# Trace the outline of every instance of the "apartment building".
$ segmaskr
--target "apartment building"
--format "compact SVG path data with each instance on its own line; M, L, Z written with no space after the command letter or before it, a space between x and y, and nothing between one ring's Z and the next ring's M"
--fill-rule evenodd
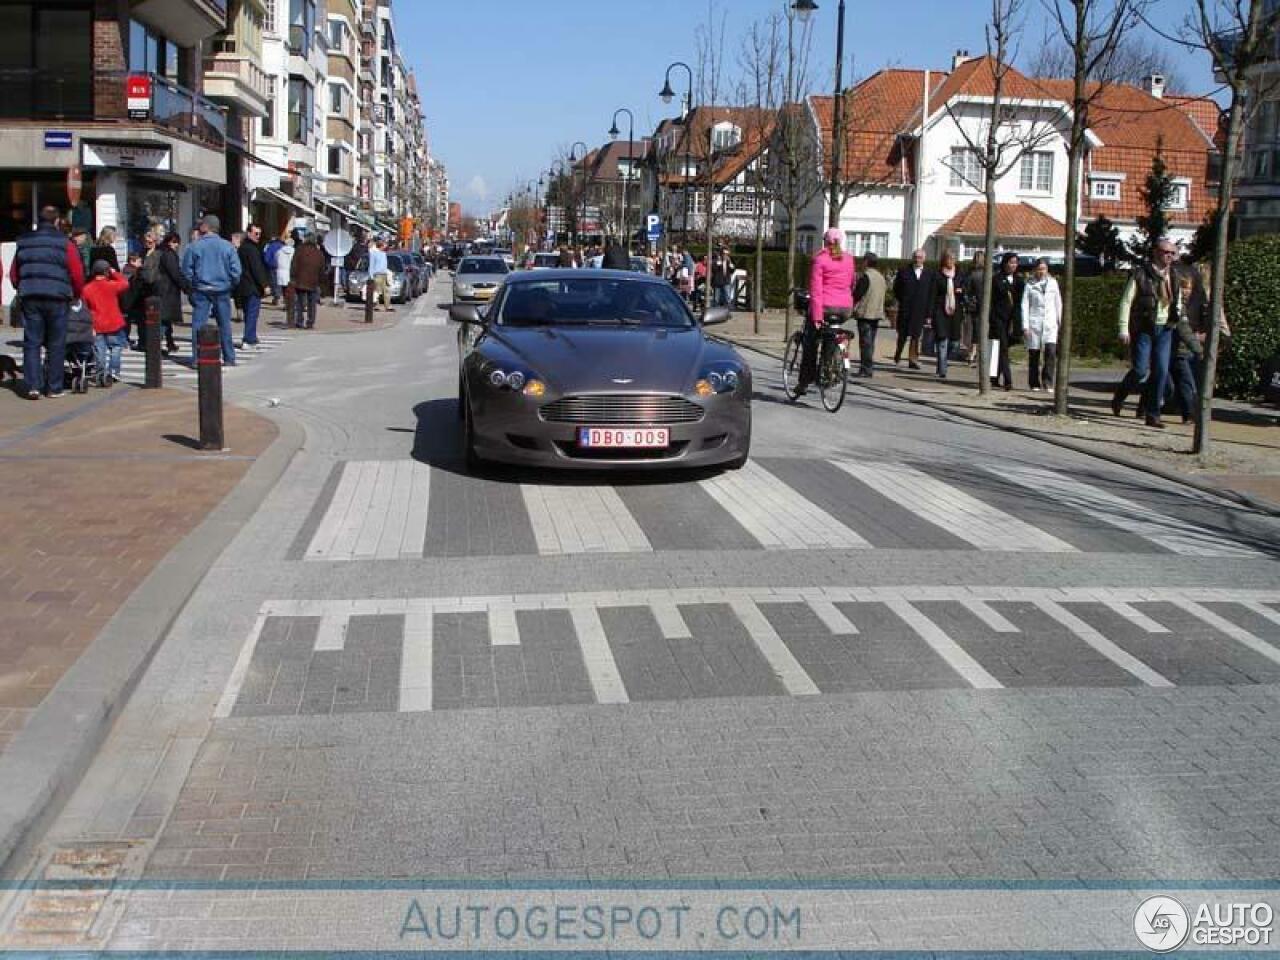
M325 104L325 135L320 175L316 181L316 203L334 218L335 224L345 226L347 222L355 219L359 171L358 156L358 131L360 108L358 75L361 52L359 41L363 11L358 0L326 0L326 18L325 31L328 48L328 58L324 92Z
M1280 233L1280 32L1274 38L1271 58L1258 67L1252 74L1250 115L1239 160L1235 215L1237 235L1248 236L1266 233ZM1279 0L1267 0L1264 10L1269 13L1274 11Z

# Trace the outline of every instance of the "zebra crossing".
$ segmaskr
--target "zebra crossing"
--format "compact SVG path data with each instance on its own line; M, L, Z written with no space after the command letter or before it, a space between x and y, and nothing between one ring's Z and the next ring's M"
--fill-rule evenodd
M815 550L950 549L987 552L1066 555L1096 552L1172 553L1185 556L1235 559L1261 556L1259 545L1236 533L1196 525L1170 499L1163 513L1146 501L1129 500L1101 482L1046 468L1004 464L941 474L905 462L764 459L750 461L743 469L683 483L613 485L576 481L511 483L468 477L413 461L348 461L337 466L337 482L313 509L302 560L332 562L441 556L643 554L675 549Z
M1280 621L1280 591L1165 588L898 587L700 588L436 598L271 601L263 604L216 708L216 717L353 712L402 712L583 703L607 704L747 695L802 696L898 689L949 688L996 691L1017 687L1118 686L1169 688L1184 684L1280 682L1280 650L1273 626Z
M198 374L188 363L191 353L191 334L174 335L178 351L162 360L163 377L166 384L195 384ZM259 333L259 346L252 350L237 350L237 366L223 368L223 375L234 375L234 371L257 362L264 355L292 339L290 335ZM145 383L146 367L146 358L143 352L126 348L122 355L121 366L121 382L141 386ZM20 343L7 345L3 351L14 358L20 365L23 359Z

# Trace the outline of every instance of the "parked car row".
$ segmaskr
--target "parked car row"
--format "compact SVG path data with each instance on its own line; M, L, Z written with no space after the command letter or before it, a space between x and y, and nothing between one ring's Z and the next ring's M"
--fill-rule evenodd
M401 250L388 252L387 256L390 273L390 295L393 302L407 303L428 292L435 268L422 253ZM361 301L365 298L368 279L368 257L361 257L355 268L348 273L345 292L347 299Z

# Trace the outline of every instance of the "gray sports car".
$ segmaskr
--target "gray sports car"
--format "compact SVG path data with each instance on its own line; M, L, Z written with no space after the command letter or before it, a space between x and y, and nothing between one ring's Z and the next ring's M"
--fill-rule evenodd
M622 271L554 269L510 274L490 306L454 305L449 316L460 325L459 417L463 420L464 446L469 466L488 461L567 468L656 468L746 464L751 440L751 368L732 347L709 339L702 327L727 321L730 311L716 308L696 319L668 282L656 277Z

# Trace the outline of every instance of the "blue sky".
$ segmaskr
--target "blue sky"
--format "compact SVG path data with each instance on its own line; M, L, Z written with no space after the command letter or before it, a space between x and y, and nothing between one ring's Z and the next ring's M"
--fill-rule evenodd
M657 98L667 64L679 59L696 67L697 30L707 19L708 0L397 0L395 9L401 47L418 78L433 151L449 168L452 195L471 214L486 214L513 189L547 169L559 150L580 139L593 147L605 142L615 108L626 107L634 112L637 139L678 108ZM847 2L845 76L864 76L886 66L946 69L956 48L984 51L983 26L990 9L990 0L917 0L912 4L870 0ZM751 22L781 9L788 0L711 0L726 21L726 58L732 75L740 37ZM812 71L822 92L830 91L833 79L837 0L817 0ZM1215 88L1207 60L1178 52L1177 65L1191 88L1203 93ZM1020 60L1029 58L1044 34L1039 0L1027 0ZM1184 0L1163 0L1157 5L1165 24L1177 24L1188 5ZM679 91L687 84L683 70L676 70L671 84ZM626 116L618 118L625 138Z

